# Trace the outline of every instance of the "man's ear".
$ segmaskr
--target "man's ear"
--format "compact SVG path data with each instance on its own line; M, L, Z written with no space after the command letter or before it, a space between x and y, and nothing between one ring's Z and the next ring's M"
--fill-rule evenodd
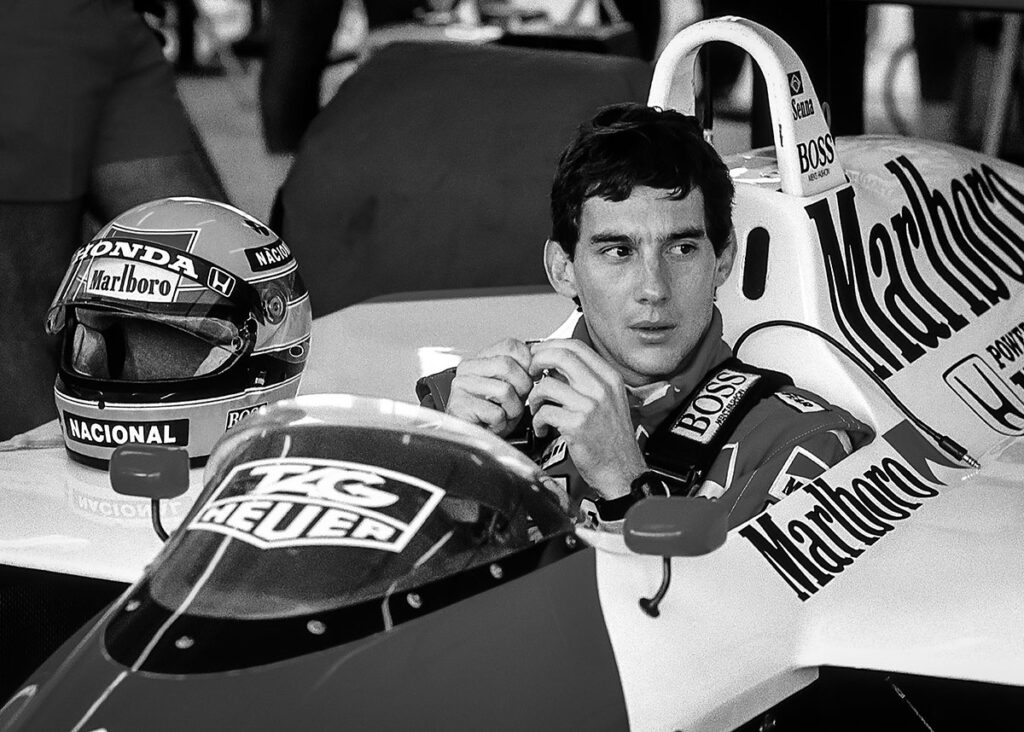
M544 255L544 265L550 283L557 293L571 299L577 298L578 294L573 263L566 252L558 242L548 239L545 244Z
M733 228L730 233L725 247L717 257L715 276L715 287L716 289L724 284L731 272L734 262L737 247L735 231Z

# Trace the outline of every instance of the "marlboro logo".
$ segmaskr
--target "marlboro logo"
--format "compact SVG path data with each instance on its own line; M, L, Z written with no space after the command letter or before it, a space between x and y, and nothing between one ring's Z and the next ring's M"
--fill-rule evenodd
M86 292L126 300L153 302L171 302L175 293L179 278L159 268L108 260L100 260L95 263L89 272Z
M901 458L884 457L844 485L834 484L819 477L801 488L815 499L813 508L798 517L777 521L772 512L763 513L738 531L762 556L803 602L828 584L880 540L896 529L928 500L937 496L944 483L936 477L928 465L928 461L952 467L957 467L905 423L902 423L882 437L896 448Z
M857 209L852 185L804 207L816 231L824 262L833 314L845 338L878 376L884 380L935 349L1002 302L1017 296L1024 284L1024 187L986 164L980 164L965 175L936 184L926 178L910 158L901 155L885 164L885 169L899 183L904 195L894 197L894 214L876 221L864 219Z

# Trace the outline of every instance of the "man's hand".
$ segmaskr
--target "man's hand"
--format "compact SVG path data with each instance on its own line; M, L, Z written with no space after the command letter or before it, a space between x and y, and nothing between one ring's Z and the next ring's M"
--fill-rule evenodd
M531 376L538 379L546 369L557 373L540 379L529 394L534 428L542 436L549 427L559 431L581 476L602 498L613 499L627 494L631 481L646 468L634 435L624 383L620 375L592 349L580 341L569 339L556 339L531 344L532 356L528 369Z
M506 339L461 362L456 370L446 411L447 413L483 427L502 437L509 434L522 416L526 397L533 386L533 381L529 374L531 355L530 350L523 342L513 339Z

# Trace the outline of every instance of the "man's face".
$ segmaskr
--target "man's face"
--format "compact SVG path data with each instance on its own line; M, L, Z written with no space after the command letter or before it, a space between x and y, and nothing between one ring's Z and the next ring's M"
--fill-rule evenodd
M549 241L545 258L552 284L562 295L579 298L597 352L620 372L626 384L637 387L669 377L683 365L710 324L715 289L725 281L731 269L734 250L732 243L717 258L706 232L703 193L697 188L680 201L667 198L669 191L637 186L629 198L619 203L596 197L588 198L582 207L579 238L574 258L570 262L559 245Z

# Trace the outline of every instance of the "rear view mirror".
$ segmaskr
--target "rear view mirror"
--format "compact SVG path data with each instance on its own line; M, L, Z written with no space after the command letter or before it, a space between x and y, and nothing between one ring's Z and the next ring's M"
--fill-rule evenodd
M723 544L727 533L727 513L724 506L715 501L704 498L672 497L650 497L635 504L625 515L624 536L627 547L637 553L669 557L698 556L709 553Z
M126 444L115 449L110 459L109 470L111 486L117 494L151 499L151 510L153 528L162 541L166 541L169 537L161 524L159 500L175 498L184 494L189 488L189 456L185 448L156 445Z
M627 547L637 553L663 556L663 576L661 585L653 597L640 599L639 604L642 610L651 617L658 617L660 604L668 590L671 577L671 557L701 556L715 550L725 542L728 526L728 514L723 504L704 498L674 497L649 497L632 506L625 516L624 537Z
M189 484L189 457L185 448L156 445L127 444L116 448L111 457L109 468L111 485L117 494L147 498L155 500L176 498L187 491Z

